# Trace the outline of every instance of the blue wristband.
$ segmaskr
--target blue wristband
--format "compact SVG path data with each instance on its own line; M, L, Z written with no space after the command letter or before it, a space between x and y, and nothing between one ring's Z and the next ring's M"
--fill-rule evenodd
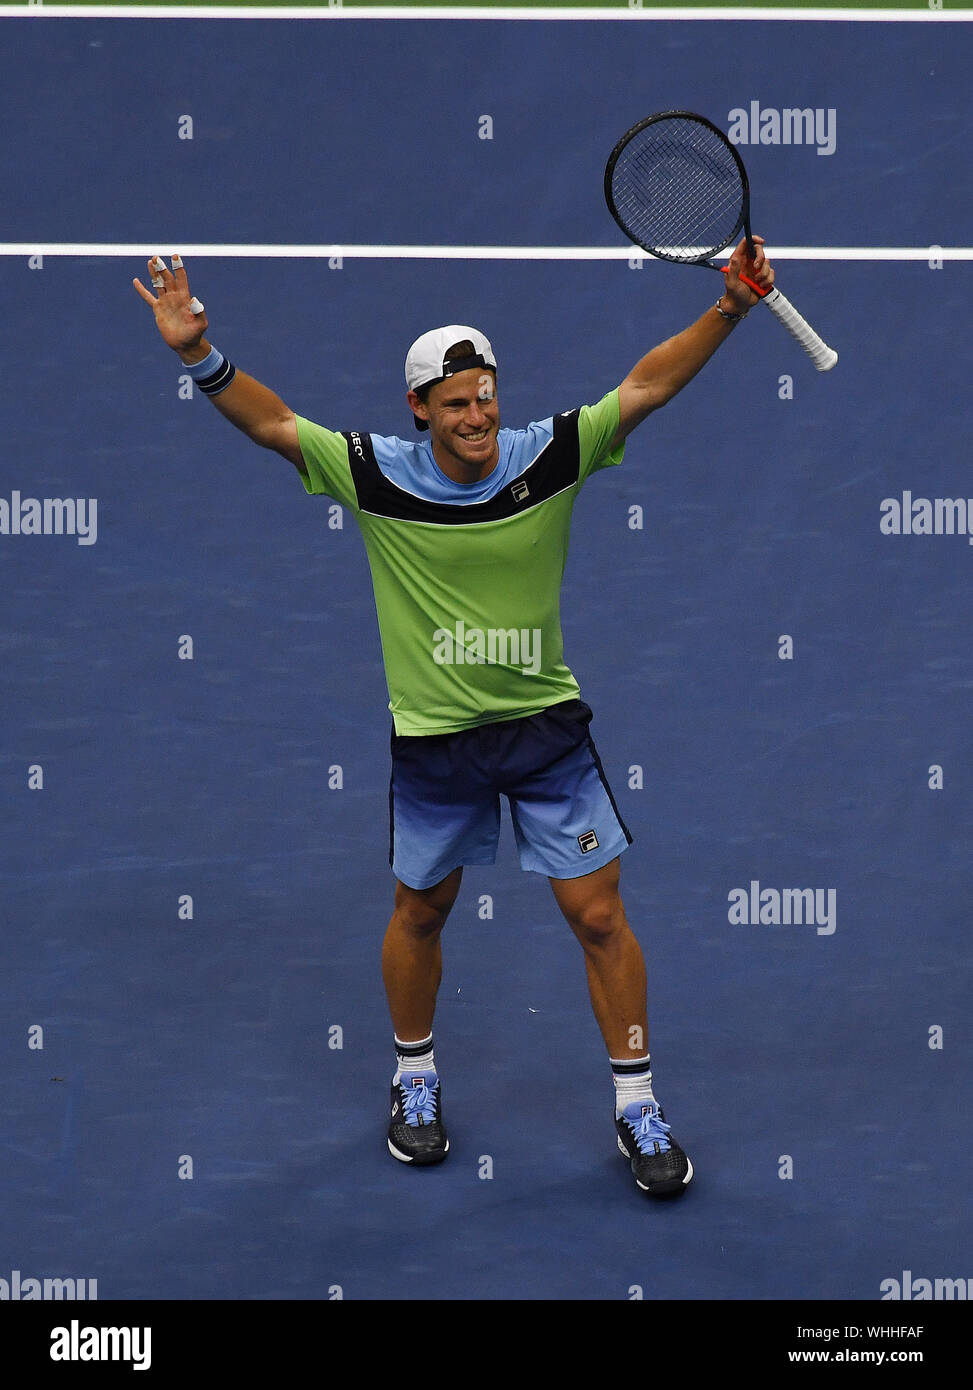
M213 346L207 356L199 362L194 364L184 364L186 372L195 380L203 379L214 374L224 362L224 356Z
M201 392L210 396L216 395L227 388L235 377L236 369L217 349L212 348L209 354L200 362L192 365L186 364L186 371L196 382Z

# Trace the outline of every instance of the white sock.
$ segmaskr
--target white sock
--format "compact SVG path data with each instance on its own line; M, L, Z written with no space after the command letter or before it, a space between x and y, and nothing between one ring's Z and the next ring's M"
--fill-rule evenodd
M621 1115L626 1107L636 1101L648 1101L656 1103L652 1088L652 1074L650 1068L650 1058L648 1054L642 1059L627 1058L623 1059L610 1058L616 1094L616 1117Z
M397 1066L393 1084L398 1084L402 1071L436 1071L432 1033L428 1038L415 1042L405 1042L395 1037L395 1045Z

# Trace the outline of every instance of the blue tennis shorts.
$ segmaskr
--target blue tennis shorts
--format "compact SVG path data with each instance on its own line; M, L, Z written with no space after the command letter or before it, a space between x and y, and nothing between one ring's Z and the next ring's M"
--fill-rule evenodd
M418 890L438 883L459 865L487 865L495 863L500 828L500 796L508 800L522 868L557 878L579 878L611 862L632 840L621 818L588 730L593 711L577 698L554 706L536 715L441 735L407 736L391 734L390 863L396 878Z

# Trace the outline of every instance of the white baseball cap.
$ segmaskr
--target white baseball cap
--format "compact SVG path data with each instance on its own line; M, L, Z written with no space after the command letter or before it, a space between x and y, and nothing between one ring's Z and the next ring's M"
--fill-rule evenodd
M467 325L451 325L428 331L417 339L409 349L405 363L405 375L408 388L413 391L437 383L454 374L479 367L496 369L497 365L491 344L483 333ZM463 358L446 361L446 353L452 346L463 341L470 341L473 345L473 352ZM428 429L428 423L414 416L418 429Z

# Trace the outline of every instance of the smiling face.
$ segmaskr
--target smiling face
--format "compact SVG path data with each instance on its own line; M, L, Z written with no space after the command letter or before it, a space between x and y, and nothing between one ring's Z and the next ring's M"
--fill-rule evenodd
M429 389L424 402L414 390L408 393L409 404L414 414L428 422L434 456L438 465L447 475L461 482L477 481L487 475L497 463L499 455L497 437L500 426L495 374L492 369L472 368L438 382Z

